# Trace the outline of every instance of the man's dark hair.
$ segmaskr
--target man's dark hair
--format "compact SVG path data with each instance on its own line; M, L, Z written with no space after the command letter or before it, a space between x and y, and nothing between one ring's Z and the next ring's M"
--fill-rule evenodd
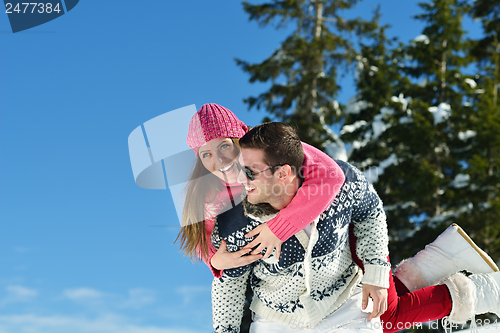
M272 166L283 164L288 164L292 169L295 175L299 175L302 166L304 161L304 154L301 142L294 128L285 124L277 122L269 122L254 127L243 136L239 141L241 148L260 149L264 150L264 161L267 165Z

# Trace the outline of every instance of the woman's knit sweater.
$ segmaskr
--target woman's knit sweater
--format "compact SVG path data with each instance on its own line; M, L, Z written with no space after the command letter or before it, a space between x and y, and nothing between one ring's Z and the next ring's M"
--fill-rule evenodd
M240 323L245 299L246 282L249 278L254 294L251 309L265 319L285 325L297 325L313 327L328 315L340 307L350 296L355 286L360 282L387 288L389 279L390 266L386 259L388 255L388 240L385 214L380 199L373 188L356 168L344 162L338 162L346 179L339 192L324 212L314 220L310 238L304 231L300 231L282 244L282 251L279 261L273 256L247 266L225 270L222 277L214 279L212 286L213 325L216 332L239 332ZM244 247L251 239L244 238L246 233L273 216L261 218L245 214L242 204L218 216L212 235L212 241L217 248L223 238L227 243L228 251L236 251ZM365 267L365 276L352 259L348 239L350 222L354 224L354 233L358 238L356 250Z

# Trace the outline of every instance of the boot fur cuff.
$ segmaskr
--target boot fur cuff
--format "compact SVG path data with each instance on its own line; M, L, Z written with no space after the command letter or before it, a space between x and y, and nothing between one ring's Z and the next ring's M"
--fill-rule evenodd
M413 263L413 257L408 259L404 260L399 264L397 266L395 270L394 274L407 288L411 292L429 286L429 285L424 277L421 273L419 267Z
M451 323L464 324L475 314L475 309L476 289L474 283L464 275L460 273L457 273L441 281L440 284L443 284L447 286L451 296L452 304L452 309L448 318Z

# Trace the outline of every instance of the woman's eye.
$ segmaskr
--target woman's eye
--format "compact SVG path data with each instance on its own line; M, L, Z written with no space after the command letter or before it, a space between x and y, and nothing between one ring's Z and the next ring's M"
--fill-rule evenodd
M201 157L204 159L205 158L206 158L210 157L210 153L203 153Z
M229 148L232 146L229 144L224 144L220 146L220 150L227 149L225 148Z

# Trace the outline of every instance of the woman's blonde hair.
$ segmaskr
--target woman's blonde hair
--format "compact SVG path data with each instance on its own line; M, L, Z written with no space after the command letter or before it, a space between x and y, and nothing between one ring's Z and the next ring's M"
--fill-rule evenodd
M225 188L220 179L205 168L199 156L197 156L197 160L189 181L185 191L186 199L184 204L181 229L175 241L180 243L180 250L184 252L184 255L189 255L192 261L199 259L209 260L209 248L211 240L206 238L205 225L205 205L214 201L219 193ZM238 139L231 139L237 148L238 146Z

